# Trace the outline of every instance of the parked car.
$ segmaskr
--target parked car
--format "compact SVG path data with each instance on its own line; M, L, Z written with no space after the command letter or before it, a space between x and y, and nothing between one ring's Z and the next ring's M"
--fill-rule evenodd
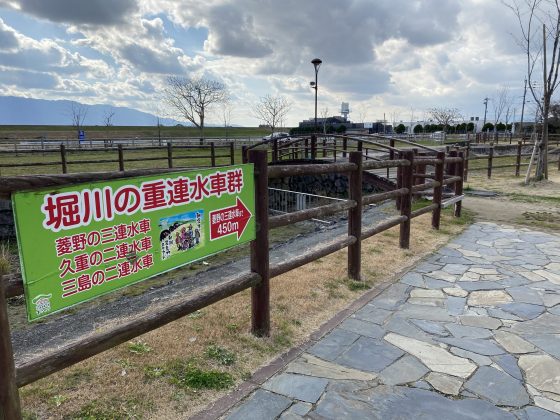
M429 136L433 139L437 141L441 141L445 140L445 133L442 131L437 131L435 132L434 132Z
M281 142L286 142L291 140L289 133L283 132L275 132L270 135L266 136L265 136L261 139L264 141L271 141L277 139Z

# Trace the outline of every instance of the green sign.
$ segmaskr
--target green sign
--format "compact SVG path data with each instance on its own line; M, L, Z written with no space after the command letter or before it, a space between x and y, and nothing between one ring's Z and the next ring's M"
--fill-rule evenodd
M13 204L29 320L34 320L222 251L255 238L253 165L239 165L234 166L91 183L61 188L17 193L13 195Z

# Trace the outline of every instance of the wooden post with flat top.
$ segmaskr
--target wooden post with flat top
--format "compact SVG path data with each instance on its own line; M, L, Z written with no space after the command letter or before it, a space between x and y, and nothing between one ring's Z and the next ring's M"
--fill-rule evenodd
M172 144L173 143L169 142L167 144L167 152L168 168L173 168L173 163L172 148Z
M357 280L361 280L361 241L362 219L362 164L363 158L361 152L349 152L349 162L357 165L357 170L349 173L349 199L355 201L357 206L349 210L348 227L348 235L357 238L356 242L348 247L348 275L350 279Z
M442 151L437 153L437 159L442 161L435 165L435 176L434 181L435 181L441 184L439 186L434 188L433 200L432 203L438 206L433 210L432 215L432 227L436 230L440 228L441 212L441 208L443 188L444 172L444 166L445 152Z
M5 292L4 279L0 275L0 419L5 420L20 420L22 416L18 388L16 384L15 367L7 309L7 304Z
M408 218L400 224L400 247L404 249L408 249L410 244L410 236L412 201L412 191L414 167L414 151L408 150L400 153L400 159L405 159L409 161L411 165L402 167L401 175L402 179L401 184L401 188L408 188L408 194L401 196L400 208L401 212L401 216L405 216Z
M252 288L252 333L257 336L269 336L270 332L270 312L269 259L268 216L268 176L267 151L261 150L251 150L249 153L249 163L254 163L255 183L255 195L256 199L255 208L256 236L255 240L251 242L251 271L260 275L261 279L260 283Z
M66 147L65 145L61 143L60 145L61 163L62 169L62 173L65 174L68 172L67 165L67 156Z

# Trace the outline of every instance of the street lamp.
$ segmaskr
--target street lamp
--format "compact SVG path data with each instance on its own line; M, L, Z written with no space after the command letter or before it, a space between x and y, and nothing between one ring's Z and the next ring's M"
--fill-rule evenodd
M320 67L322 63L322 60L318 58L314 58L311 62L314 66L315 72L315 81L310 82L310 86L314 89L315 89L315 109L314 128L316 134L318 130L317 121L317 105L318 83L318 72Z

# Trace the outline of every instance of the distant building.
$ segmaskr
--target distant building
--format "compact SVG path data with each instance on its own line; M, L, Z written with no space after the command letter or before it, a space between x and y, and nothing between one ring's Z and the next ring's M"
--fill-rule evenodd
M341 116L331 116L333 117L321 118L317 117L317 125L320 131L322 131L324 126L331 127L336 131L339 127L344 126L347 132L357 130L364 131L370 134L385 133L389 134L393 132L393 128L392 125L381 122L375 122L355 123L348 120ZM315 123L315 118L310 118L300 122L298 127L302 129L309 129L314 127Z

